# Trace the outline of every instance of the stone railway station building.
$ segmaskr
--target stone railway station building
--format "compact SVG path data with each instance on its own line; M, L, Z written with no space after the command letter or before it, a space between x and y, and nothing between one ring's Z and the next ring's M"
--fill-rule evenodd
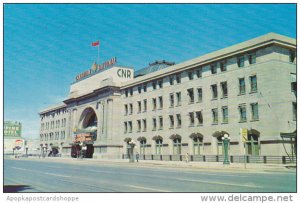
M250 156L286 156L295 152L296 144L296 40L291 38L273 33L270 33L178 64L165 61L155 61L147 67L137 71L130 67L119 66L115 58L100 65L95 64L87 71L78 75L70 87L70 92L67 99L58 104L40 111L40 142L42 147L48 151L55 149L64 156L71 156L76 157L77 150L86 149L86 157L114 159L123 157L127 152L130 141L136 142L135 152L146 156L191 154L189 155L219 155L223 154L222 137L227 133L230 138L230 155L244 155L244 145L240 132L242 128L247 130L246 154ZM286 141L282 136L285 132L294 135Z

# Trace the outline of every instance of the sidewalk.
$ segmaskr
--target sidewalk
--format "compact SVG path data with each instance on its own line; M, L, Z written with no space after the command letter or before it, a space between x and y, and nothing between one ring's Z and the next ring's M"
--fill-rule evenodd
M76 164L86 163L109 164L115 164L133 167L157 167L172 168L177 167L175 168L193 169L197 170L198 169L208 169L216 171L220 170L246 172L263 172L272 171L283 172L296 171L296 164L291 165L275 164L263 164L247 163L245 168L245 163L232 163L224 166L222 162L190 162L186 163L185 161L170 161L148 160L139 160L139 162L129 163L129 159L80 159L65 157L48 157L44 158L32 157L27 158L18 158L24 160L30 160L52 162L66 162Z

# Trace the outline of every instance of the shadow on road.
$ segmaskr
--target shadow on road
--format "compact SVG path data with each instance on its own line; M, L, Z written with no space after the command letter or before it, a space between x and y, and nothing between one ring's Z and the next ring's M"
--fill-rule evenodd
M32 189L30 186L26 185L4 185L3 190L4 193L14 193L21 192L25 190Z

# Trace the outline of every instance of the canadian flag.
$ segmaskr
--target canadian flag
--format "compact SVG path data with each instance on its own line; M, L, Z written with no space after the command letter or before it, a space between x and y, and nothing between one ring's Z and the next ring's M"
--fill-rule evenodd
M100 45L100 41L99 40L95 42L92 42L92 46L99 46Z

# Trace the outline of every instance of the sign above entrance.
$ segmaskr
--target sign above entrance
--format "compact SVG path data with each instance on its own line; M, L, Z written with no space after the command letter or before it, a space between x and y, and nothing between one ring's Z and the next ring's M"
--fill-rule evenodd
M96 65L94 66L90 69L84 72L77 75L76 77L76 81L80 80L84 78L99 72L107 68L108 67L113 65L116 64L117 60L116 57L113 57L113 58L99 65Z
M246 128L240 128L240 135L241 133L243 143L247 142L248 138L247 135L248 137L248 129Z

